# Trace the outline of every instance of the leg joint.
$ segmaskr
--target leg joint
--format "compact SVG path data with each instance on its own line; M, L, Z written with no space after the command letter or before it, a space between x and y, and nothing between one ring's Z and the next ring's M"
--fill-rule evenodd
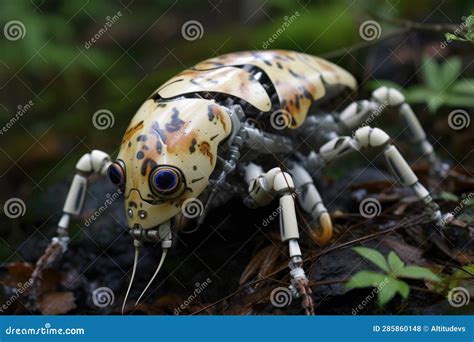
M355 131L355 139L360 147L363 148L378 147L383 146L389 143L390 139L389 135L382 130L377 128L373 128L368 126L366 126L359 129Z
M393 88L389 88L385 86L383 86L373 91L372 94L373 99L379 103L384 104L386 104L390 106L398 106L405 102L405 98L403 94L398 90Z

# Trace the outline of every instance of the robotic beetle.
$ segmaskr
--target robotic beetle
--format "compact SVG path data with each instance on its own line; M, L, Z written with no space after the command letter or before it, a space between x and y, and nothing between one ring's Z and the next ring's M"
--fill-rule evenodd
M334 111L344 94L356 88L356 79L342 68L321 58L290 51L276 50L232 53L204 61L172 78L151 94L136 113L124 135L117 158L113 163L106 153L96 150L83 156L76 165L77 171L65 203L54 244L65 250L69 239L67 233L70 217L79 214L83 206L88 177L94 173L108 176L123 192L129 231L134 240L135 256L132 276L124 302L124 306L135 275L140 248L144 242L161 242L162 256L155 273L140 297L137 304L157 275L172 244L172 233L178 219L189 210L200 210L197 224L201 224L209 209L220 205L237 193L249 207L267 206L275 197L279 198L281 240L289 245L289 264L293 294L303 296L303 305L310 314L314 311L298 241L301 227L319 245L326 243L332 238L332 222L313 180L314 173L329 162L352 152L377 148L383 151L388 168L402 186L411 187L439 227L446 219L408 164L383 130L362 125L364 120L386 106L395 107L408 125L413 138L436 172L443 173L447 168L436 157L417 118L398 90L382 87L374 91L371 99L354 102L338 113L321 110L332 103ZM306 228L298 224L295 209L295 198L311 220Z

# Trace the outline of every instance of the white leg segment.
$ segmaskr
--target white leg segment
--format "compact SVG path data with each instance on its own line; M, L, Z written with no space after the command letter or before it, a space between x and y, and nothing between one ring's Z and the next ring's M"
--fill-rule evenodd
M413 143L417 144L423 155L426 156L435 173L441 176L445 176L448 169L447 164L441 162L435 153L431 144L427 139L426 134L424 130L412 109L405 101L404 95L399 91L395 89L386 87L380 87L372 92L372 99L369 101L365 100L354 102L341 112L339 118L344 130L350 131L364 124L370 124L369 120L372 121L377 116L381 115L386 107L392 107L397 108L400 116L407 125L410 132L410 136Z
M76 165L76 174L74 177L63 208L63 214L59 222L57 232L57 237L53 238L53 243L58 243L64 252L67 248L67 244L69 241L68 232L67 232L71 215L79 215L82 210L87 188L87 183L89 176L95 173L101 175L105 175L109 166L111 163L109 155L104 152L97 150L93 150L93 151L82 156Z
M280 197L280 228L281 238L283 242L288 241L290 261L289 265L292 282L291 288L295 295L301 295L303 297L303 305L309 314L314 313L314 310L307 278L302 267L303 261L300 248L298 243L299 235L298 226L295 209L294 192L295 187L292 176L277 167L272 169L265 173L263 172L262 168L252 163L244 167L245 173L245 178L249 185L249 190L250 196L256 206L263 206L269 204L275 195Z
M309 234L313 241L320 245L323 245L331 239L333 230L331 219L320 195L315 185L311 176L306 169L298 164L294 164L290 170L292 176L295 184L296 193L298 194L297 199L300 206L305 212L309 214L312 220L310 224Z
M374 109L376 103L366 100L362 100L354 102L349 105L341 112L339 116L339 120L345 129L349 131L356 128L360 126L362 122L367 119L369 115Z
M427 189L419 182L417 177L413 171L395 146L391 144L389 136L382 130L365 126L355 131L354 138L348 137L341 137L331 140L320 148L320 156L326 163L348 153L370 148L384 148L384 152L385 158L388 168L402 186L411 187L417 196L425 205L431 214L434 222L439 226L443 226L443 218L437 204L432 199Z
M392 88L382 87L375 90L372 94L373 101L377 102L381 106L384 104L398 108L399 114L407 125L409 129L411 139L414 144L417 144L423 155L426 156L433 169L434 173L442 177L446 176L448 169L448 164L442 163L436 155L431 144L427 139L426 134L418 119L412 109L410 105L405 102L405 98L403 94L397 90Z

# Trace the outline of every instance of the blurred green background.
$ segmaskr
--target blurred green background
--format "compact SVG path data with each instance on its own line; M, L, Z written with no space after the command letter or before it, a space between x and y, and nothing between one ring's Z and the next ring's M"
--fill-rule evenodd
M34 197L58 181L72 176L74 165L82 154L97 148L115 155L124 131L134 113L147 96L172 75L207 58L238 50L259 49L282 25L286 20L297 12L298 16L268 48L273 49L282 48L325 56L349 70L360 80L384 79L400 83L422 83L421 74L415 73L424 54L441 59L454 55L461 57L463 77L472 77L472 45L468 42L453 42L441 50L440 43L445 40L444 31L414 30L383 39L405 26L395 20L404 19L426 23L443 23L458 25L471 11L472 2L465 0L436 2L427 0L347 1L268 0L264 1L144 1L140 0L100 1L33 0L1 2L0 21L4 29L0 42L0 118L3 126L14 116L20 106L34 103L0 138L1 203L13 196L26 199ZM384 20L377 19L382 28L382 36L378 41L366 42L360 36L359 27L363 21L383 16ZM102 108L111 111L115 119L113 127L100 131L92 125L92 115ZM192 41L184 39L181 29L188 20L197 20L203 26L202 37ZM417 107L422 121L430 123L432 129L436 129L436 121L449 113L449 108L440 107L438 115L429 114L424 104ZM5 24L18 19L24 26L22 36L15 40L5 39ZM364 81L360 93L366 97L370 90ZM461 156L465 151L452 151L453 156ZM442 138L450 141L451 130ZM51 213L58 213L61 208L50 208ZM91 45L91 37L101 36ZM108 22L107 30L100 34Z

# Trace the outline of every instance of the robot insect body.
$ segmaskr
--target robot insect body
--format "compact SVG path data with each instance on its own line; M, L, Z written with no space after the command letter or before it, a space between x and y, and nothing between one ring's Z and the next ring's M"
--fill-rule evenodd
M288 243L292 289L295 295L301 295L307 313L314 313L307 279L302 266L302 257L298 241L300 237L295 207L295 198L310 220L309 226L303 228L317 244L325 244L333 237L331 220L313 180L314 173L330 161L352 152L377 148L383 150L388 168L403 186L411 187L430 213L435 223L441 225L443 217L429 194L384 131L366 126L358 129L367 117L385 106L395 107L409 127L413 138L437 173L446 170L436 157L417 118L399 91L382 87L373 92L372 99L353 102L339 113L320 109L357 87L353 76L338 66L322 59L300 53L278 50L233 53L204 61L174 77L152 93L133 118L123 138L117 160L112 163L108 155L96 150L84 156L77 164L77 172L64 207L64 214L59 224L58 237L53 240L65 249L68 241L67 229L70 216L79 214L83 204L87 177L94 172L106 175L123 191L129 230L134 239L135 258L132 276L124 304L133 282L140 248L143 243L161 241L163 253L157 269L137 303L155 278L171 245L173 226L190 205L204 203L197 224L201 224L208 210L221 204L234 195L240 195L249 207L267 206L275 197L279 198L281 240ZM355 129L353 136L342 135Z

